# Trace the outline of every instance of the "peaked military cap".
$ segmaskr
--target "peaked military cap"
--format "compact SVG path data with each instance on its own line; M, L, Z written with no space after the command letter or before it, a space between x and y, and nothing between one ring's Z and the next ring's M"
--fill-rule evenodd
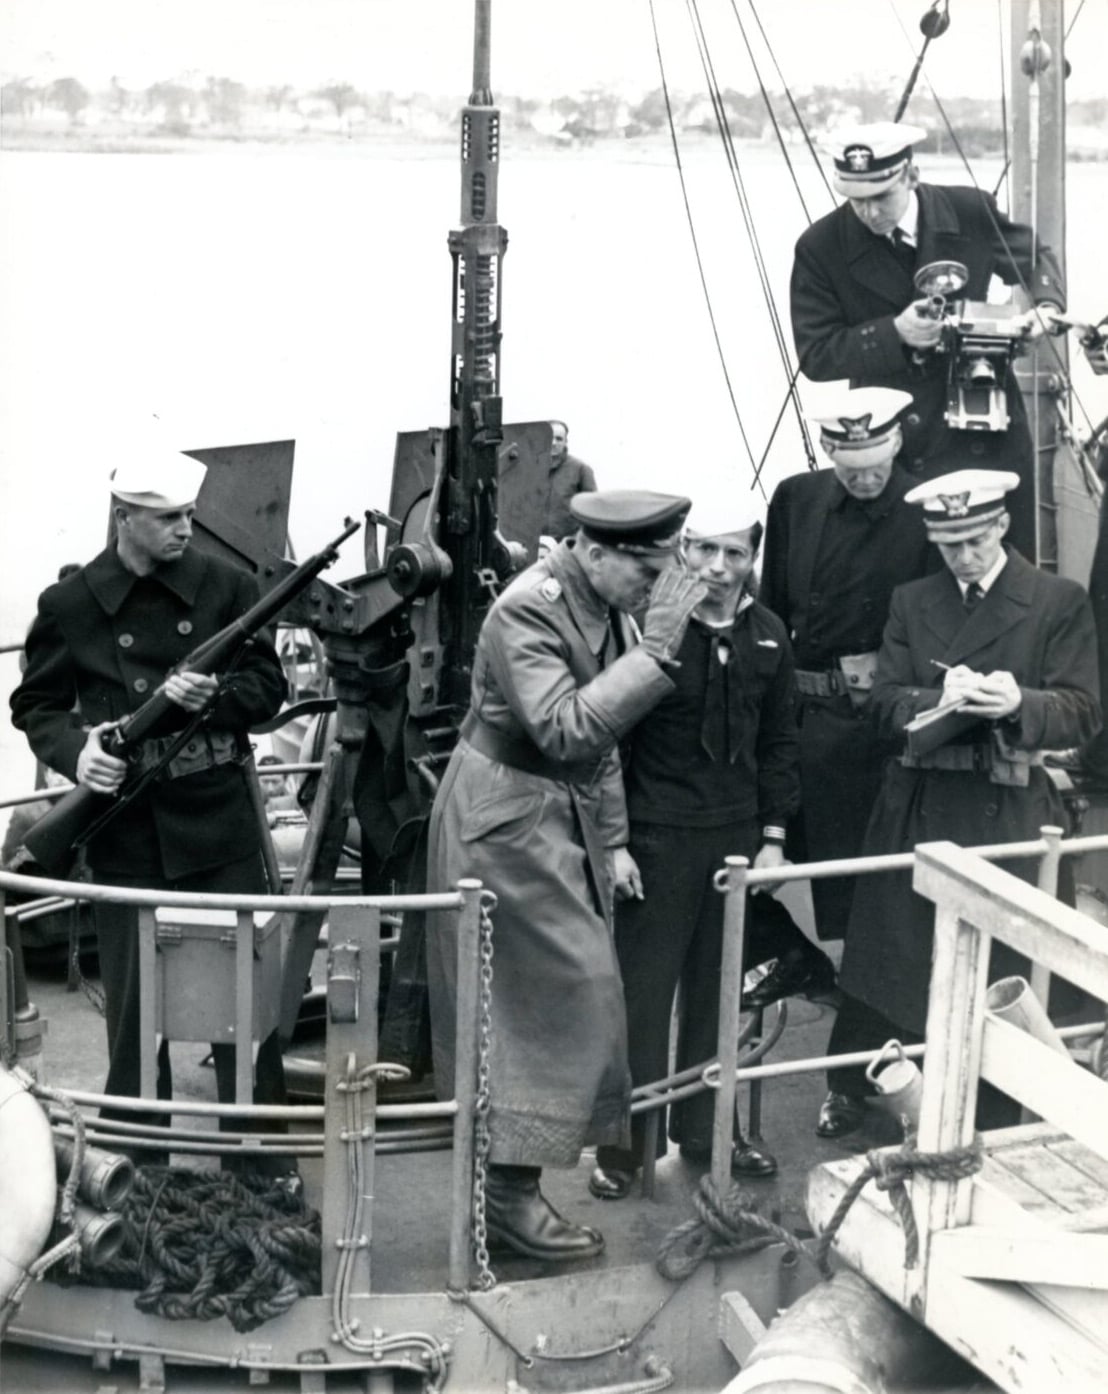
M162 448L147 454L137 454L111 471L110 486L112 494L125 503L161 510L173 509L195 502L206 474L206 466L189 456Z
M911 393L895 389L876 387L844 388L835 394L825 398L823 408L819 413L809 415L808 419L820 426L822 448L839 464L858 467L868 467L873 463L875 455L886 456L889 452L878 449L890 442L899 429L899 417L913 400Z
M1006 508L1006 495L1020 484L1019 476L1015 472L974 468L953 471L916 486L905 495L906 502L921 504L924 510L924 519L929 539L934 542L957 542L999 518Z
M617 550L648 557L665 557L675 552L680 539L682 526L691 506L689 498L640 490L604 490L575 494L569 503L570 513L589 538Z
M837 191L849 197L866 198L882 193L894 183L911 160L912 147L926 139L927 132L921 128L890 121L841 128L830 135L829 147L834 163L833 183Z

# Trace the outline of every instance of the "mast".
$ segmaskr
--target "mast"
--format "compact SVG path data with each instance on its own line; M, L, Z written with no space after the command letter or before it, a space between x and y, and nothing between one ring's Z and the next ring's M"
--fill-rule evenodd
M1066 218L1065 193L1065 29L1063 0L1012 0L1011 17L1012 122L1011 217L1032 227L1040 240L1052 249L1065 274ZM1035 561L1043 568L1086 581L1096 533L1096 509L1063 436L1056 405L1060 397L1068 418L1068 349L1064 336L1045 340L1017 365L1017 378L1026 403L1031 433L1037 452L1037 540Z

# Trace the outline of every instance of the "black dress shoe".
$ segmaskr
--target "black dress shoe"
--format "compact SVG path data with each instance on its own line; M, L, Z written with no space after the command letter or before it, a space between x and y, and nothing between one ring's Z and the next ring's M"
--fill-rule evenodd
M834 967L829 957L813 946L810 952L792 952L774 961L773 967L753 988L743 993L742 1004L746 1010L762 1009L783 998L798 995L808 997L825 996L835 989L836 979Z
M732 1145L731 1173L737 1176L766 1178L777 1174L778 1163L772 1155L740 1137ZM686 1160L696 1163L708 1163L711 1159L711 1144L698 1140L680 1144L680 1154Z
M487 1235L490 1246L498 1245L531 1258L552 1262L562 1262L592 1257L604 1250L603 1236L594 1229L569 1222L543 1197L536 1180L506 1185L497 1184L490 1169L486 1193Z
M864 1119L865 1107L863 1099L834 1091L830 1091L826 1096L820 1108L817 1125L815 1130L817 1135L824 1138L836 1138L851 1133L860 1127Z
M769 1153L744 1140L737 1140L733 1147L731 1166L732 1175L750 1178L768 1178L778 1174L778 1161Z
M634 1173L630 1171L611 1168L602 1168L598 1166L593 1170L588 1183L588 1189L593 1196L606 1200L618 1200L627 1197L633 1183Z

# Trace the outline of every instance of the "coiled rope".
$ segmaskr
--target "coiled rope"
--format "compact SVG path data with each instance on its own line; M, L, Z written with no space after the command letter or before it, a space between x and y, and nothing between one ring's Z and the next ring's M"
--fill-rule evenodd
M125 1240L117 1256L87 1274L87 1282L139 1290L135 1305L142 1311L174 1319L211 1319L225 1315L236 1331L246 1332L288 1309L299 1297L320 1291L321 1226L318 1213L306 1206L298 1186L281 1179L250 1174L198 1173L177 1168L139 1168L131 1193L121 1208Z
M657 1271L664 1277L676 1281L686 1279L704 1259L755 1251L777 1240L804 1256L811 1257L795 1234L760 1214L753 1196L737 1185L732 1185L725 1196L721 1194L709 1172L701 1177L692 1201L699 1217L684 1222L669 1233L662 1242L656 1260Z

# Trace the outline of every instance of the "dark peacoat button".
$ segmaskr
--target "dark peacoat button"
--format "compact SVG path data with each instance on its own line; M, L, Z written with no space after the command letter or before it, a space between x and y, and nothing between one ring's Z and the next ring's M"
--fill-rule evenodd
M134 642L134 637L129 633L123 633L118 636L117 642L121 648L130 648Z
M146 692L149 687L149 681L141 677L134 680L133 685L134 690L141 694Z
M921 418L918 412L909 412L904 419L907 425L914 428L920 425Z
M995 803L989 803L985 808L985 813L987 817L995 817L998 813L998 805Z
M186 636L192 633L193 629L193 623L186 619L178 622L177 626L177 630L181 635Z

